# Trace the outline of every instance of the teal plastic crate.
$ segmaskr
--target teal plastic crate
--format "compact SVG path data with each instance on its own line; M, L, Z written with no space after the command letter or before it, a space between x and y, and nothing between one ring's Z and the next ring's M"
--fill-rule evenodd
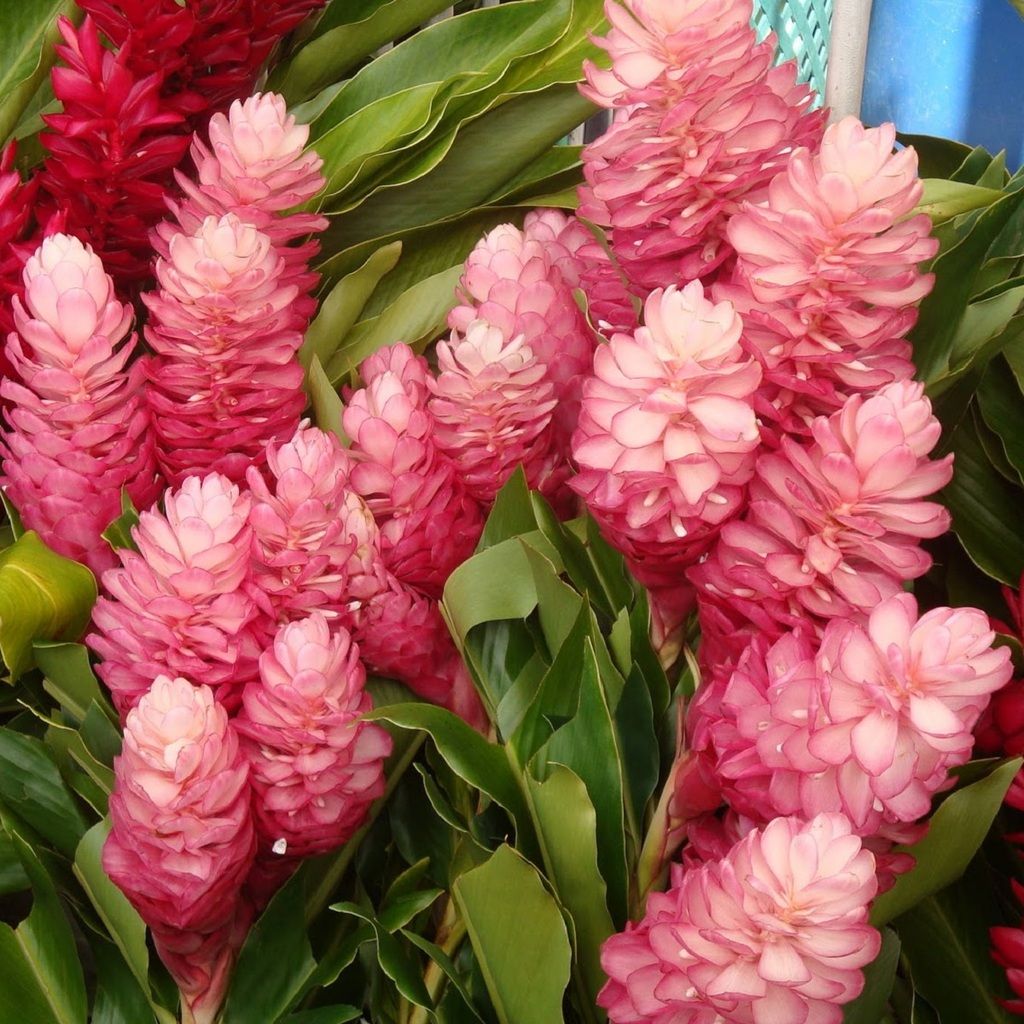
M754 12L753 23L762 37L773 31L777 34L781 61L796 58L799 71L799 79L810 84L820 97L824 97L827 70L833 0L754 0Z

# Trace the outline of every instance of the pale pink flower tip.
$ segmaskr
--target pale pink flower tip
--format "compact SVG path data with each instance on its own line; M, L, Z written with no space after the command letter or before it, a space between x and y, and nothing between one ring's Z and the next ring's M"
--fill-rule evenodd
M138 504L148 504L157 496L158 482L149 418L139 395L140 373L126 369L137 340L129 333L133 311L115 297L111 280L92 249L75 238L58 233L46 238L26 263L23 274L24 304L16 297L13 302L15 330L7 340L7 357L20 380L4 378L0 392L8 404L8 430L0 447L3 464L2 482L27 527L36 530L46 543L62 554L83 562L98 573L114 564L116 558L101 534L120 513L123 490Z
M362 715L372 708L358 649L344 628L330 625L322 613L316 612L308 618L280 627L272 646L260 658L260 682L247 686L235 725L245 740L245 749L251 764L255 814L263 858L284 857L293 866L297 858L327 851L343 844L360 825L371 802L384 792L383 764L392 747L390 737L381 727L362 721Z
M605 942L601 962L610 979L597 999L614 1024L720 1024L840 1024L843 1006L858 996L864 985L863 968L875 958L881 945L879 933L867 923L868 906L876 892L875 861L841 815L821 814L806 824L795 818L776 818L762 830L751 831L721 858L689 870L675 864L669 891L650 895L644 920Z

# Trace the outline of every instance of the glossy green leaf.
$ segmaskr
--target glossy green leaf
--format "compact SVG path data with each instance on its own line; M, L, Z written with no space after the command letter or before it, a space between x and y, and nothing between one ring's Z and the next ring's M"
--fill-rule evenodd
M65 855L71 857L87 827L86 821L68 790L46 745L39 740L9 728L0 728L0 800L48 842Z
M103 539L116 551L120 549L137 550L137 546L132 535L132 531L139 521L139 515L126 491L122 490L121 502L122 512L102 533Z
M166 1011L158 1018L139 984L116 947L94 935L90 935L89 941L96 972L96 993L90 1017L90 1024L153 1024L157 1019L162 1024L174 1024L176 1018Z
M1022 763L1021 757L1001 763L984 779L962 788L948 796L933 815L926 836L909 849L915 859L915 866L907 873L899 877L893 887L878 897L872 908L871 919L876 926L884 924L906 912L926 898L949 885L962 875L984 839L1001 805L1005 794Z
M334 1005L321 1007L289 1015L284 1019L283 1024L344 1024L361 1018L361 1008L347 1005Z
M316 316L307 330L303 344L298 353L300 362L307 368L315 355L323 365L328 363L342 341L359 318L367 302L380 282L397 264L402 252L402 242L395 242L378 249L358 268L341 279L321 302Z
M0 986L0 1020L10 1021L22 1020L40 1024L87 1024L87 999L83 969L76 949L74 936L53 883L35 852L19 835L13 835L12 840L32 885L33 899L30 914L15 929L0 921L0 960L3 982Z
M330 380L335 384L355 372L361 362L380 348L403 342L415 347L430 340L443 329L449 310L455 305L455 289L463 269L461 264L424 280L413 286L384 311L371 319L359 322L351 329L326 369Z
M990 364L977 390L978 405L984 422L1000 439L1006 457L1018 475L1017 482L1024 486L1024 396L1007 362L1001 358Z
M44 675L44 687L61 705L64 709L80 721L84 719L91 705L95 704L105 712L112 722L117 722L117 717L92 669L87 648L81 643L36 643L33 648L35 662Z
M972 561L986 574L1006 584L1015 586L1024 572L1024 540L1016 526L1019 521L1022 492L1003 479L991 465L982 447L971 418L967 417L959 425L952 435L952 449L955 455L953 480L942 492L941 499L952 514L952 527Z
M277 893L250 930L238 958L227 995L223 1024L273 1024L290 1009L305 989L316 968L307 933L304 912L304 884L302 875L295 875Z
M45 545L34 531L26 531L15 544L0 553L0 652L13 680L32 666L32 642L47 640L77 640L87 627L97 592L95 579L87 568L55 553Z
M380 4L364 19L335 25L326 31L318 32L317 36L300 49L289 63L272 76L270 87L280 92L292 103L304 98L351 69L362 59L390 41L401 38L449 5L443 0L390 0ZM345 8L345 3L333 3L330 8Z
M469 1020L482 1023L482 1018L475 1008L472 996L464 982L451 958L436 944L411 931L403 931L404 937L423 952L440 968L447 978L450 984L458 993L464 1005Z
M920 175L925 178L951 178L967 156L971 153L971 147L959 142L938 137L917 134L899 133L898 139L901 144L914 147L918 156Z
M325 371L318 356L314 355L307 371L306 385L311 397L315 423L323 431L334 434L342 444L346 446L351 442L343 430L342 419L344 406L336 387L332 384Z
M939 223L966 212L988 206L1002 198L1003 192L997 188L987 188L977 185L940 179L923 179L924 193L914 212L927 214L934 223Z
M568 911L574 923L576 955L585 985L587 1002L592 1003L607 979L600 965L600 946L615 930L607 905L607 887L599 871L597 853L597 820L595 811L582 780L563 765L554 765L543 783L527 777L529 796L543 852L546 872L562 906Z
M560 910L533 867L507 845L502 845L485 864L459 876L453 890L500 1024L563 1024L562 999L570 977L571 949L568 934Z
M882 941L880 950L874 961L864 969L865 978L864 989L858 998L844 1007L843 1024L878 1024L883 1019L899 961L900 943L898 935L891 928L884 928L881 933Z
M3 30L0 34L0 146L10 137L29 103L46 76L56 57L54 47L60 38L56 23L59 17L66 17L75 22L80 21L83 13L72 0L18 0L3 7Z
M453 771L471 785L484 792L509 812L517 826L517 836L521 842L530 838L529 814L516 780L502 749L489 742L454 714L441 708L421 703L412 703L377 709L366 717L372 720L389 722L403 729L422 730L430 736L438 751Z
M28 876L25 872L13 840L9 834L0 829L0 897L30 888L31 883Z

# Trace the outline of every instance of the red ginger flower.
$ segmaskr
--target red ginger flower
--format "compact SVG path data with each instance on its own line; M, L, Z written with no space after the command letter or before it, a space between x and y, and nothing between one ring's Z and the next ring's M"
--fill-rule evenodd
M932 461L928 457L942 430L919 383L901 382L888 385L872 398L852 395L838 412L815 420L811 428L813 443L803 445L785 437L780 451L759 457L747 516L724 526L719 542L706 561L689 572L700 593L708 650L706 664L729 658L714 646L721 642L735 657L749 638L745 620L775 636L806 618L816 621L866 614L878 601L899 591L901 582L923 575L932 561L919 545L922 538L939 536L948 529L949 515L938 503L921 500L945 486L952 474L952 456Z
M843 1006L858 996L864 985L863 969L878 953L881 937L867 922L868 906L877 889L874 860L842 816L823 814L806 823L794 818L778 818L761 830L751 831L721 858L694 869L673 865L670 890L650 895L644 920L606 941L600 959L610 979L598 997L613 1024L723 1024L840 1024Z
M1007 1010L1016 1015L1024 1015L1024 928L1019 927L999 926L990 929L993 959L1006 971L1007 980L1016 998L1002 1001ZM1024 887L1015 879L1011 879L1011 886L1018 905L1024 904Z
M281 627L260 660L260 679L245 688L242 707L234 722L250 764L255 797L253 805L262 858L294 868L298 858L326 852L345 843L362 823L370 803L384 792L383 764L391 749L391 737L381 727L361 720L372 707L358 648L344 628L331 626L320 611L310 617Z
M939 242L930 237L931 223L927 215L909 216L923 194L914 149L907 147L894 154L895 129L890 123L870 130L850 116L828 128L817 152L799 148L768 188L767 202L746 205L728 224L728 236L738 255L732 285L722 287L722 296L733 299L750 320L747 342L763 364L774 408L766 403L763 411L789 432L802 429L800 421L834 410L851 391L874 392L880 385L914 375L908 344L899 341L916 322L916 303L931 291L933 276L920 273L918 264L934 256Z
M712 304L697 281L680 290L673 287L651 293L645 305L645 325L631 335L616 335L594 355L594 375L586 380L580 421L573 439L573 456L580 470L570 485L582 496L610 541L625 553L635 574L655 591L655 604L669 602L663 631L675 631L690 602L677 600L683 572L710 544L723 523L739 512L745 499L745 487L753 472L758 432L751 401L760 379L758 366L740 350L741 321L729 303Z
M251 499L225 478L213 473L205 478L188 477L179 489L165 493L163 515L155 508L142 513L132 535L139 551L118 550L122 567L108 570L102 577L107 595L97 602L93 615L96 631L87 638L90 646L103 660L97 668L123 718L136 705L157 675L181 675L206 682L229 708L237 707L244 685L255 678L258 649L251 625L257 610L244 588L248 573L253 531L247 522Z
M580 216L611 228L611 247L630 281L644 292L670 281L706 278L732 254L725 236L725 223L743 200L758 201L794 146L814 143L820 134L824 114L808 112L813 96L808 87L796 85L794 62L773 68L774 39L758 44L751 26L751 0L722 3L645 3L629 0L622 6L610 2L606 8L613 30L606 40L598 40L614 58L609 73L588 65L586 95L603 106L619 108L611 129L584 150L585 185L580 189Z
M0 384L0 393L9 403L7 432L2 447L4 485L26 524L60 553L83 562L98 573L117 563L113 552L100 535L120 513L122 489L137 503L148 504L156 497L158 485L148 414L139 399L139 374L124 370L137 339L130 334L131 308L117 301L110 278L91 248L68 236L55 235L45 240L24 268L25 301L13 300L17 331L8 338L7 354L22 384L10 379Z
M353 439L350 487L366 501L380 528L380 549L385 567L403 583L438 599L448 575L471 554L484 527L480 508L463 487L452 461L439 449L436 424L427 401L430 372L425 360L403 344L397 344L368 358L359 369L366 386L351 394L343 416L344 431Z
M829 622L819 645L798 630L774 642L755 637L728 680L705 683L688 710L688 732L692 748L708 753L729 805L761 822L781 813L809 817L822 812L843 812L860 835L870 836L919 819L929 812L933 795L948 786L950 769L968 761L972 745L972 730L992 694L1006 683L1010 672L1008 651L992 648L993 635L983 614L975 609L935 608L918 619L916 601L904 593L880 603L863 627L845 619Z
M243 478L249 466L263 464L267 442L292 436L306 400L301 388L303 373L295 354L302 342L291 307L297 293L296 286L282 279L287 264L265 234L230 213L220 218L207 217L193 234L177 233L169 240L167 257L156 260L157 291L143 296L151 315L145 335L155 354L143 362L149 382L147 397L153 415L160 465L170 483L176 484L192 473L220 472L237 481Z
M248 783L248 767L226 713L208 687L159 676L126 719L123 752L114 760L115 785L110 802L112 828L103 850L103 869L127 896L151 930L158 951L178 983L191 1020L199 1024L212 1023L225 992L229 967L244 935L247 914L240 902L241 887L253 862L256 847Z

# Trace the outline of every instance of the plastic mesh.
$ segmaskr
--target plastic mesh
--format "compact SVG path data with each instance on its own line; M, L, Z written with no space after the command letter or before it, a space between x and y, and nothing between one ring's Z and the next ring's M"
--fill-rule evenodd
M800 80L810 83L821 97L824 93L827 70L833 0L754 0L754 13L753 22L761 37L773 30L777 35L781 61L795 57L798 64Z

